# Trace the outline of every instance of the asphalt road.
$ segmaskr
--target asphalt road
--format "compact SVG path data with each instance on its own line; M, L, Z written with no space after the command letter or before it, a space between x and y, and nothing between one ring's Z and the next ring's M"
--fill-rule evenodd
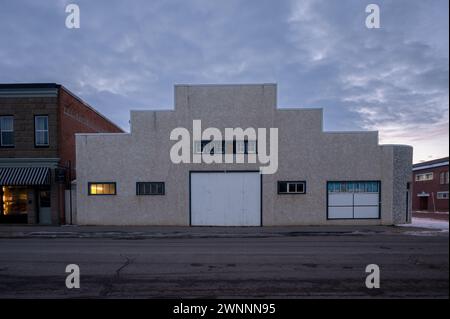
M434 236L411 236L402 234L335 235L247 238L161 238L134 240L119 239L61 238L48 239L28 238L0 239L0 298L105 298L232 297L273 297L277 298L290 297L390 298L416 297L421 298L449 298L449 239L447 234ZM68 290L65 285L65 266L72 263L78 264L81 272L81 288ZM381 270L381 289L368 289L365 285L365 266L373 263L379 265Z

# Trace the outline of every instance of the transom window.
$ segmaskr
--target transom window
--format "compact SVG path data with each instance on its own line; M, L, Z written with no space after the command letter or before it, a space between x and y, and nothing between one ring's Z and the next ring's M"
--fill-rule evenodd
M48 120L48 116L46 115L39 115L35 116L35 145L38 146L48 146L49 144L49 135Z
M379 182L375 181L369 182L328 182L328 192L331 193L347 192L356 193L379 193Z
M304 181L278 181L278 194L305 194L306 192L306 182Z
M88 185L89 195L116 195L116 183L114 182L89 182Z
M13 116L0 116L0 146L7 147L15 146L14 145L14 123L13 125L14 120Z
M217 154L231 154L257 154L257 141L253 140L242 140L224 141L226 140L219 141L204 140L200 141L194 141L194 153L199 154L208 154L212 155Z
M163 182L137 182L136 185L136 194L139 195L164 195L165 193L165 183Z

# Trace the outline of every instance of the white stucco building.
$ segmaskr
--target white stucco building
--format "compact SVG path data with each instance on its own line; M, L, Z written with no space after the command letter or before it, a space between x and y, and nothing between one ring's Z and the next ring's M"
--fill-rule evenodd
M181 225L204 226L257 226L346 224L367 225L393 224L409 222L411 218L409 187L411 181L412 147L402 145L378 145L378 132L323 132L323 109L277 108L276 84L257 84L253 85L175 85L175 106L173 110L131 111L131 133L105 134L76 134L77 187L77 223L84 225ZM230 139L223 135L220 143L210 144L211 139L195 135L193 120L201 120L202 130L215 127L222 133L228 128L241 128L266 129L267 137L264 144L262 135ZM169 139L175 128L185 128L190 134L190 163L174 163L169 155L178 141ZM209 156L213 153L223 159L227 154L234 160L242 154L246 163L193 163L195 155L202 156L202 152ZM266 155L272 152L271 164L260 164L260 155ZM260 168L276 165L274 174L260 174ZM257 158L256 163L248 163L249 155ZM273 140L271 129L277 129L277 139Z

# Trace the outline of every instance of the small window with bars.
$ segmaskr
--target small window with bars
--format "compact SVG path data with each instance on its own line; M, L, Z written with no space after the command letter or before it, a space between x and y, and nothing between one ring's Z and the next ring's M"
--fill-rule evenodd
M278 194L305 194L306 192L306 182L304 181L278 181Z
M136 185L136 195L165 195L165 183L163 182L137 182Z

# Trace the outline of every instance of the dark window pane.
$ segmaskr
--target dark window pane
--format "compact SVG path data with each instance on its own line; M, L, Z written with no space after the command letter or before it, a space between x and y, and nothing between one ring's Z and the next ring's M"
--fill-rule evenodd
M282 193L286 193L287 191L287 183L285 182L279 182L279 192Z
M302 183L297 183L297 192L299 193L303 193L304 191L304 184Z
M289 192L295 192L296 190L296 185L294 184L288 184Z
M163 188L163 183L158 183L158 194L162 194L161 195L164 193Z
M12 132L2 132L1 137L1 142L3 146L9 146L14 145L14 133Z

